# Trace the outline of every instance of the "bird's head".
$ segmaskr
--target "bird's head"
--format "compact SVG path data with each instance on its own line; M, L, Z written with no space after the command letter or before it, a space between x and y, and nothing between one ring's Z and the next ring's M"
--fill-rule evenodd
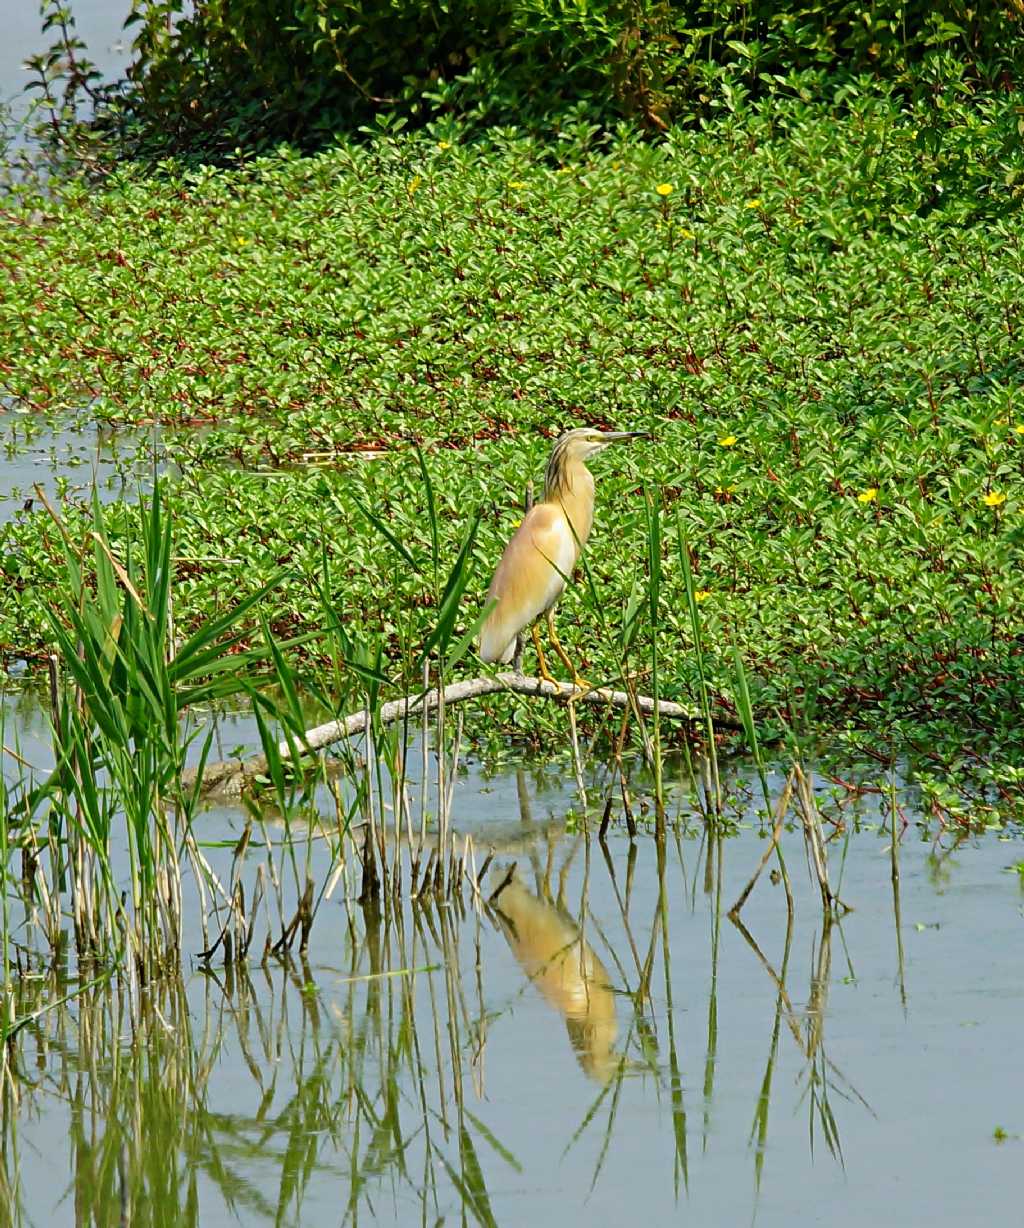
M571 430L563 434L556 443L553 455L560 453L564 461L584 461L614 443L627 441L640 437L649 437L649 433L644 431L604 431L588 426Z
M545 499L557 498L570 484L571 465L575 462L583 462L613 443L627 441L642 436L648 436L648 432L637 431L625 432L603 431L589 426L568 431L559 438L552 451L545 477Z

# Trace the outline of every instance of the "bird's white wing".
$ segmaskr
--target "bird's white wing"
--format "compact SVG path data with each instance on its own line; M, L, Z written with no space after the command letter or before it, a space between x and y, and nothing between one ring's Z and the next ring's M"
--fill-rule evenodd
M527 515L504 551L488 591L488 600L496 603L480 631L480 654L483 661L511 661L516 635L556 602L574 568L578 553L576 541L563 510L544 502L534 507Z
M541 602L529 621L551 607L558 599L575 567L578 555L577 543L567 518L561 509L546 509L552 513L538 524L533 531L533 545L543 580L537 587L543 590Z

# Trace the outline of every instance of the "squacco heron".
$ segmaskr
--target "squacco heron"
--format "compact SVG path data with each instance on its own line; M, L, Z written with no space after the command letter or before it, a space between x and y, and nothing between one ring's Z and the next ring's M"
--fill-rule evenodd
M553 683L541 645L537 621L544 614L552 646L572 676L574 685L585 689L588 685L562 647L554 627L554 608L588 538L593 524L595 496L594 479L584 462L613 443L644 436L647 432L605 432L590 428L577 428L562 435L556 443L547 466L543 499L530 509L505 549L488 590L487 601L494 603L480 630L480 658L485 662L511 662L517 635L531 624L541 677Z

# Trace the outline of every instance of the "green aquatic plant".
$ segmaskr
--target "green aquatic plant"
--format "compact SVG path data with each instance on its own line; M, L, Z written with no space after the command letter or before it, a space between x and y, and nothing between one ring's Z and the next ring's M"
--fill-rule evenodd
M588 580L565 594L565 647L602 680L656 662L662 698L695 701L703 688L720 721L732 705L735 643L745 664L762 742L801 726L869 748L879 727L938 776L959 761L958 779L999 776L1019 743L1021 597L1014 579L1020 546L1024 440L1019 403L1020 210L1013 209L1020 156L1012 98L952 99L942 116L884 91L849 88L839 109L780 99L647 144L622 136L580 155L503 129L480 141L392 134L306 159L286 150L231 170L166 164L157 178L126 167L96 191L77 181L15 208L0 233L0 260L13 272L0 312L10 342L0 384L12 404L42 418L70 408L82 424L139 425L158 435L177 529L175 620L185 634L222 609L226 592L248 597L286 569L260 606L277 640L320 629L303 649L311 677L338 657L336 622L380 664L382 699L424 684L414 665L435 628L449 636L444 669L469 674L472 612L527 480L539 477L552 434L580 423L651 430L655 438L605 482ZM31 507L0 526L0 653L44 654L51 640L45 605L63 578L61 546L48 519ZM685 524L701 626L703 684L696 666L685 576L675 547L662 557L657 624L649 617L646 489L657 493L662 534L677 516ZM487 703L490 748L510 732L537 743L563 731L564 717L514 698ZM478 508L461 603L437 606ZM119 543L134 513L122 499L103 509L105 532ZM89 530L90 511L72 501L64 514L72 536ZM326 559L340 620L324 610L320 592Z
M54 952L60 950L64 892L73 924L78 961L126 967L144 983L177 965L181 955L182 864L189 860L199 876L208 871L191 832L213 734L184 720L190 709L242 693L257 662L264 660L268 650L242 645L247 632L238 626L272 588L273 581L185 636L178 636L174 616L173 516L167 508L163 483L157 480L149 497L140 504L134 529L116 551L107 534L98 498L93 497L91 530L76 541L58 513L47 504L61 542L65 580L46 612L56 651L51 658L51 700L55 766L43 781L22 789L19 808L5 807L5 823L14 825L19 845L39 843L49 850L49 877L38 858L26 887L44 900L48 941ZM123 899L113 868L114 848L123 844L128 856L130 888ZM199 757L190 779L186 775L186 760L193 746ZM281 646L272 644L270 655L280 660Z

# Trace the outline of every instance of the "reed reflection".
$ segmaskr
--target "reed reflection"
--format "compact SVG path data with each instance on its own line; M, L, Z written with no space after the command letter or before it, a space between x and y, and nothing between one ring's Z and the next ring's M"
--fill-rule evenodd
M489 1041L511 991L539 995L546 1006L511 1039L503 1034L498 1052L534 1057L558 1014L576 1062L592 1084L564 1131L565 1149L579 1148L594 1165L590 1189L597 1189L604 1165L657 1105L659 1144L673 1154L663 1170L677 1200L699 1183L703 1158L719 1140L732 1057L719 1031L719 997L725 997L737 948L722 921L727 842L710 828L691 852L683 836L615 844L568 836L563 822L533 821L524 805L521 821L473 847L466 843L455 894L357 904L353 889L333 912L333 939L309 962L291 958L206 966L202 977L161 981L144 992L137 1016L116 990L78 991L66 1003L35 1018L36 1007L68 993L68 983L27 980L15 1013L33 1017L19 1036L0 1123L0 1225L46 1222L160 1224L212 1223L223 1212L250 1223L307 1223L326 1189L339 1196L338 1222L507 1222L502 1201L533 1157L534 1122L487 1086ZM811 947L810 984L792 984L799 949L792 916L780 911L779 927L760 936L770 952L786 923L781 962L772 964L738 918L739 957L774 1003L763 1078L748 1090L755 1102L750 1136L758 1197L768 1150L770 1109L787 1095L780 1073L796 1059L798 1092L814 1147L822 1140L839 1162L843 1103L862 1100L826 1053L827 994L844 951L841 928L826 915ZM38 1176L23 1184L22 1160L42 1149L50 1145L72 1175L66 1204L40 1203ZM558 1036L542 1062L578 1078ZM48 1135L32 1123L46 1112L60 1127ZM699 1035L706 1000L706 1045Z
M812 948L810 985L803 1011L795 1009L786 985L793 934L792 917L788 918L781 971L777 972L761 950L756 941L736 915L729 915L731 920L755 954L776 988L777 996L767 1061L755 1110L750 1139L755 1149L755 1189L760 1192L768 1135L768 1123L774 1073L778 1058L781 1023L785 1022L803 1062L801 1100L807 1105L809 1142L813 1154L816 1136L820 1135L832 1156L842 1165L843 1159L839 1125L834 1108L836 1101L855 1102L873 1115L870 1105L827 1054L825 1046L825 1025L832 974L832 941L834 932L841 932L841 924L826 914ZM848 966L848 975L853 979L853 968Z

